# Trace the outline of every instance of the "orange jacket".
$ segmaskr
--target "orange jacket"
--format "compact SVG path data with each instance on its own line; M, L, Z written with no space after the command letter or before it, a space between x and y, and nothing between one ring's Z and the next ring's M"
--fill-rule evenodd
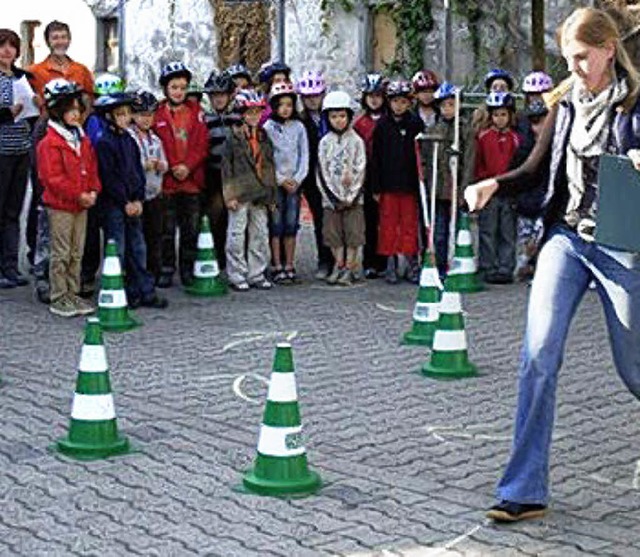
M43 95L44 86L51 80L60 78L75 82L93 99L94 95L94 82L92 74L87 67L68 58L68 66L62 67L55 63L50 55L45 60L40 63L32 65L27 70L33 74L30 83L36 94L42 97Z

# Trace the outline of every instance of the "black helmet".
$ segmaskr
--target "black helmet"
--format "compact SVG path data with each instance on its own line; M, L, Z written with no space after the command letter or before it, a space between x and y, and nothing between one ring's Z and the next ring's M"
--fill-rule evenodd
M75 82L73 82L58 78L50 81L45 85L43 93L46 107L49 109L53 108L63 100L74 97L79 99L83 91Z
M192 77L192 73L183 62L175 61L167 64L162 69L159 80L160 85L164 87L172 79L180 77L185 77L189 83Z
M276 61L271 63L264 64L261 68L259 74L259 81L262 83L268 83L273 77L277 73L284 73L288 78L291 72L291 68L283 62Z
M158 107L158 101L156 97L151 92L141 89L135 92L133 101L132 108L134 112L155 112Z
M99 111L107 112L118 107L128 105L133 106L137 97L133 94L124 92L119 92L99 97L94 103L94 108Z
M225 93L229 94L233 92L234 88L234 84L230 75L225 72L221 73L216 71L213 71L205 83L204 87L204 91L209 94L216 93Z
M377 93L384 93L386 86L388 82L381 74L375 73L370 73L365 76L362 81L361 86L361 90L362 94Z

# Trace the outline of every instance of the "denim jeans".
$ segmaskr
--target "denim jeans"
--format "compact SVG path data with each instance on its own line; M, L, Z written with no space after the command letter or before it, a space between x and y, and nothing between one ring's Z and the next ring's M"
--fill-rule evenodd
M487 275L498 273L507 276L512 276L514 272L516 263L516 254L517 214L514 207L514 201L509 197L494 196L484 209L479 213L479 268Z
M116 240L121 266L126 274L125 284L129 301L136 299L150 299L155 295L154 278L146 269L146 250L141 217L127 217L122 209L114 208L105 209L104 225L106 242L111 239Z
M300 206L300 192L287 193L282 186L278 186L276 193L276 203L277 207L271 216L271 227L270 232L272 237L296 237L299 228Z
M439 275L442 281L446 277L448 268L449 250L449 243L451 216L451 201L443 200L436 200L435 211L434 246L436 265Z
M497 488L498 499L524 503L547 503L549 498L549 455L554 419L557 377L562 362L565 343L571 320L591 280L595 280L597 293L603 305L616 369L627 388L640 399L640 255L608 249L598 244L584 241L573 231L557 226L551 229L549 238L541 249L530 295L526 331L519 372L519 387L513 446L511 456Z

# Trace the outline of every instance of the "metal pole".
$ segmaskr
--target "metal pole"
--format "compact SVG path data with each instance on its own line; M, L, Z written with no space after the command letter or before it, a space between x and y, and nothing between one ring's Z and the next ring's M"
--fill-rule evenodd
M285 14L286 6L285 8L286 0L279 0L278 13L277 26L278 48L278 53L279 61L285 62L285 20L286 12Z
M118 64L121 77L126 81L126 69L125 64L126 60L125 55L125 0L119 0L118 7Z
M453 68L453 51L451 5L449 0L444 0L445 18L445 27L444 50L444 60L443 60L445 80L450 81L452 80Z

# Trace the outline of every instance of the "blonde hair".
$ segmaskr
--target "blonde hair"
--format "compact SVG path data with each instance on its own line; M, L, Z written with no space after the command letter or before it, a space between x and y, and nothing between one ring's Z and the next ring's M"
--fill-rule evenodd
M605 11L593 8L578 8L567 18L557 32L557 41L561 48L569 39L575 39L592 47L603 48L614 45L616 66L621 68L625 71L629 92L624 104L628 110L627 102L634 102L640 92L640 76L629 55L622 41L618 27L612 17Z

